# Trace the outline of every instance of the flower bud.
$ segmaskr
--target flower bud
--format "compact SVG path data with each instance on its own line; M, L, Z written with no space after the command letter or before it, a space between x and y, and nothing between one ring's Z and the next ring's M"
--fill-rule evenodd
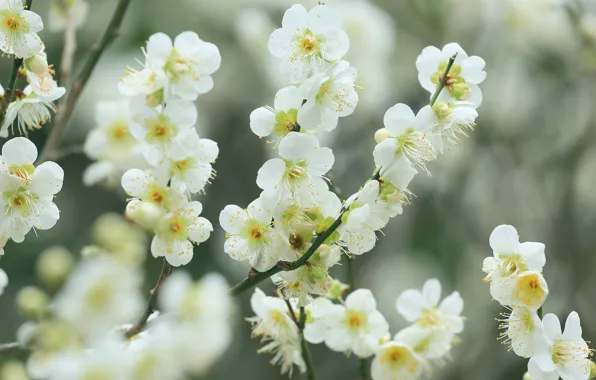
M453 112L453 110L449 105L449 104L445 102L440 101L435 103L432 107L432 108L439 120L445 119L445 118L450 116Z
M596 364L594 361L590 360L590 374L588 379L595 379L596 377Z
M529 373L527 371L523 376L522 380L533 380Z
M44 291L37 287L33 286L28 286L21 289L17 295L16 302L18 308L22 314L30 318L35 319L42 317L47 313L50 299L48 295Z
M163 89L160 89L146 96L145 102L148 107L154 108L162 104L164 100L164 93Z
M38 259L36 268L38 276L44 284L50 287L57 287L62 283L70 272L73 266L74 260L73 256L69 250L61 246L55 246L47 249L42 252Z
M47 57L44 52L40 52L31 57L24 60L24 64L27 70L32 72L38 76L48 73L49 67L47 61Z
M140 226L148 230L153 230L163 215L163 210L158 206L152 203L148 202L142 202L132 207L127 208L126 213L126 217L134 222Z
M374 138L377 143L379 143L388 138L392 136L386 128L382 128L378 130L377 130L374 135Z
M4 363L1 368L0 373L0 378L4 379L19 380L31 380L27 373L26 369L23 363L15 360L11 360Z

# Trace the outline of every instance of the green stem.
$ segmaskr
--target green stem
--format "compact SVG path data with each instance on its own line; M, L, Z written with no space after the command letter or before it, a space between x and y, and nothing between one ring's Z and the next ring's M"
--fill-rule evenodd
M119 30L126 12L132 0L119 0L111 20L102 36L92 49L91 53L73 84L69 95L64 106L60 111L59 116L51 131L40 155L37 164L44 162L58 146L61 139L67 127L76 105L92 73L102 54L110 44L119 34Z
M331 235L342 223L341 219L345 211L342 211L338 217L327 230L316 238L311 246L302 257L297 260L292 262L280 261L272 268L264 272L251 271L246 279L236 285L231 289L232 295L236 296L252 288L266 279L282 271L290 271L295 270L303 266L312 256L316 251Z
M136 323L126 331L124 335L128 340L143 331L151 314L154 312L156 305L158 291L161 284L172 272L172 268L164 258L163 263L161 271L156 284L149 292L149 298L145 309L142 315Z
M302 306L300 309L300 325L298 326L300 331L301 346L302 356L307 368L307 380L316 380L316 378L313 359L309 348L308 343L305 339L303 333L304 326L304 322L306 319L306 315L305 310Z
M436 101L439 95L446 85L448 76L450 70L453 65L458 53L456 53L452 56L451 56L447 64L446 68L436 89L431 99L430 103L431 107Z
M8 343L0 344L0 354L8 353L9 352L20 349L22 348L18 342L10 342L12 343Z
M359 358L359 370L360 376L362 380L368 380L368 360L365 358Z

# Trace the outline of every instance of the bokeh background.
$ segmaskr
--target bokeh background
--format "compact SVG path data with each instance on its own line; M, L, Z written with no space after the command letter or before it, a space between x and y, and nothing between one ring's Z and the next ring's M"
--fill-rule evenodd
M373 133L382 126L384 110L401 101L416 109L428 102L428 94L418 85L415 59L424 46L458 42L469 54L484 57L488 79L481 85L484 95L475 132L429 166L433 177L418 176L412 184L414 203L388 225L374 250L355 260L356 285L372 289L393 333L406 325L395 309L397 294L408 288L420 288L427 278L439 277L446 293L458 289L465 301L466 329L446 366L432 374L435 379L494 380L521 379L527 364L498 342L497 316L504 310L490 298L488 286L482 283L482 260L491 253L487 239L494 227L504 223L516 225L523 241L543 241L547 246L546 278L551 292L544 309L563 318L574 309L582 317L585 340L596 341L596 232L596 6L596 0L329 0L343 17L344 27L352 41L347 58L359 71L360 103L354 114L344 119L325 143L333 148L337 161L331 173L344 199L357 190L372 172ZM218 176L199 198L216 229L210 240L196 248L193 261L185 267L196 279L210 271L222 272L232 284L244 278L248 267L231 260L223 252L224 235L216 221L225 204L246 205L260 194L255 182L257 171L271 153L271 147L249 131L249 114L254 108L271 103L276 90L284 84L277 71L277 63L267 52L268 35L280 25L283 12L294 1L309 6L315 1L265 0L133 0L120 36L101 59L72 120L62 147L75 152L94 125L94 105L97 101L118 99L116 85L127 65L137 67L134 58L143 58L139 49L150 35L160 30L172 36L189 29L221 48L222 67L214 76L215 90L199 98L199 134L219 142L220 155L215 165ZM97 230L96 220L108 211L122 216L126 197L118 186L84 187L81 177L90 160L78 152L59 160L65 171L65 185L56 200L62 215L54 229L29 236L23 244L8 243L0 265L10 276L10 283L0 301L0 343L14 340L16 328L25 320L14 306L18 290L27 285L39 285L37 256L47 247L61 245L78 255L82 248L91 244L108 244L114 237ZM268 364L269 356L257 355L258 341L250 339L250 325L242 319L250 315L249 293L240 296L234 343L207 379L280 379L279 369ZM93 42L102 32L114 8L116 0L90 0L91 14L78 36L75 74ZM320 379L358 379L357 360L328 350L322 345L313 347L317 371ZM154 284L162 263L151 257L147 246L136 245L132 254L145 259L147 290ZM64 35L45 31L41 33L50 59L58 69ZM41 147L51 125L31 134L31 139ZM0 58L0 80L5 81L11 62L6 57ZM49 1L34 1L34 10L46 18ZM346 267L334 267L332 274L347 281ZM274 285L266 281L260 287L271 293Z

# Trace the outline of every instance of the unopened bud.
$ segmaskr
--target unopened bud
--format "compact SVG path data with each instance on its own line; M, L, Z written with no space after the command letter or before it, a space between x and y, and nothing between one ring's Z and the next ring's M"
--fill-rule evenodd
M47 74L49 70L49 66L48 66L46 54L42 52L43 53L38 53L31 57L24 60L25 68L30 71L39 76L44 75L42 74Z
M445 102L440 101L435 103L432 107L432 108L439 120L441 120L449 116L453 113L453 109L449 106L449 104Z
M46 285L52 287L57 287L63 282L72 269L74 261L73 256L69 250L61 246L55 246L47 249L42 252L37 262L37 273L41 281Z
M378 130L377 130L374 135L374 138L377 143L379 143L392 136L386 128L382 128Z
M590 373L589 378L590 380L596 378L596 364L595 362L591 360L590 363Z
M340 299L342 298L344 293L349 287L348 285L341 282L337 280L334 280L326 296L327 298L334 299Z
M533 380L529 373L527 371L523 376L522 380Z
M23 363L15 360L10 361L6 362L2 365L0 372L0 379L21 380L29 380L30 378L27 373L26 369Z
M152 203L148 202L141 202L136 204L132 207L128 207L126 211L126 217L134 222L140 226L148 230L153 230L159 221L162 217L164 213L162 209L158 206Z
M470 87L467 83L463 82L451 85L451 96L456 99L461 101L468 100L471 96L471 91Z
M17 295L16 302L17 306L22 314L33 319L37 319L44 316L47 312L50 299L48 295L44 291L37 287L33 286L28 286L21 289Z

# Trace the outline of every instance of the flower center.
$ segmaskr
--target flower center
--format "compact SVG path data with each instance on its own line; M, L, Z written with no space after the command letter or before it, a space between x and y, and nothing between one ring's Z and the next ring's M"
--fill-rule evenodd
M110 284L106 282L102 282L92 287L87 295L86 299L88 307L93 310L99 310L103 308L107 307L108 304L112 295L112 288Z
M18 177L22 180L24 184L30 184L31 182L31 175L35 170L35 169L34 165L30 164L25 164L20 166L18 165L11 165L8 170L9 170L9 174L14 175Z
M499 257L503 262L501 268L502 273L501 273L503 277L507 277L514 276L518 274L528 270L528 268L524 261L523 257L518 254L513 255L500 255Z
M346 317L345 321L352 332L360 330L366 326L367 320L367 316L363 312L354 310L348 310L346 313Z
M13 30L14 31L21 29L22 21L13 16L14 17L9 17L5 20L5 24L8 28Z
M418 366L418 362L412 354L409 349L399 346L393 346L386 348L381 357L381 362L386 365L396 368L400 368L407 369L408 372L413 373L417 370Z
M128 125L124 123L116 123L109 128L108 134L111 141L116 143L120 142L124 142L129 141L131 137L130 133L128 129Z
M588 370L585 372L589 373L589 362L586 358L592 353L585 342L567 341L563 341L561 337L555 341L552 350L552 361L559 366L584 366Z
M177 212L172 215L168 217L164 217L158 224L156 228L156 232L164 239L169 241L178 240L184 240L188 238L188 226L192 223L190 219L179 212Z
M452 97L458 100L466 100L471 96L470 87L461 75L462 69L461 65L457 64L453 64L450 69L445 80L445 85ZM437 85L442 81L448 62L443 60L439 65L437 71L431 75L431 82Z
M290 185L295 183L299 181L307 176L307 172L306 168L307 160L300 160L295 162L290 160L284 160L286 164L285 177L290 184Z
M169 118L164 115L160 115L155 119L151 119L147 121L148 133L145 139L149 142L154 142L163 143L168 141L174 136L178 133L178 127L170 122Z
M516 288L516 295L519 300L529 307L537 307L542 303L547 294L548 290L544 288L539 274L535 273L531 273L520 277L517 281Z
M418 321L421 326L428 327L435 326L439 325L440 319L440 318L435 309L427 309L423 310L422 315L419 319Z
M297 122L297 118L298 110L294 109L290 109L287 113L283 111L277 111L275 116L276 120L276 123L274 127L274 131L277 136L284 136L293 131L298 126Z

